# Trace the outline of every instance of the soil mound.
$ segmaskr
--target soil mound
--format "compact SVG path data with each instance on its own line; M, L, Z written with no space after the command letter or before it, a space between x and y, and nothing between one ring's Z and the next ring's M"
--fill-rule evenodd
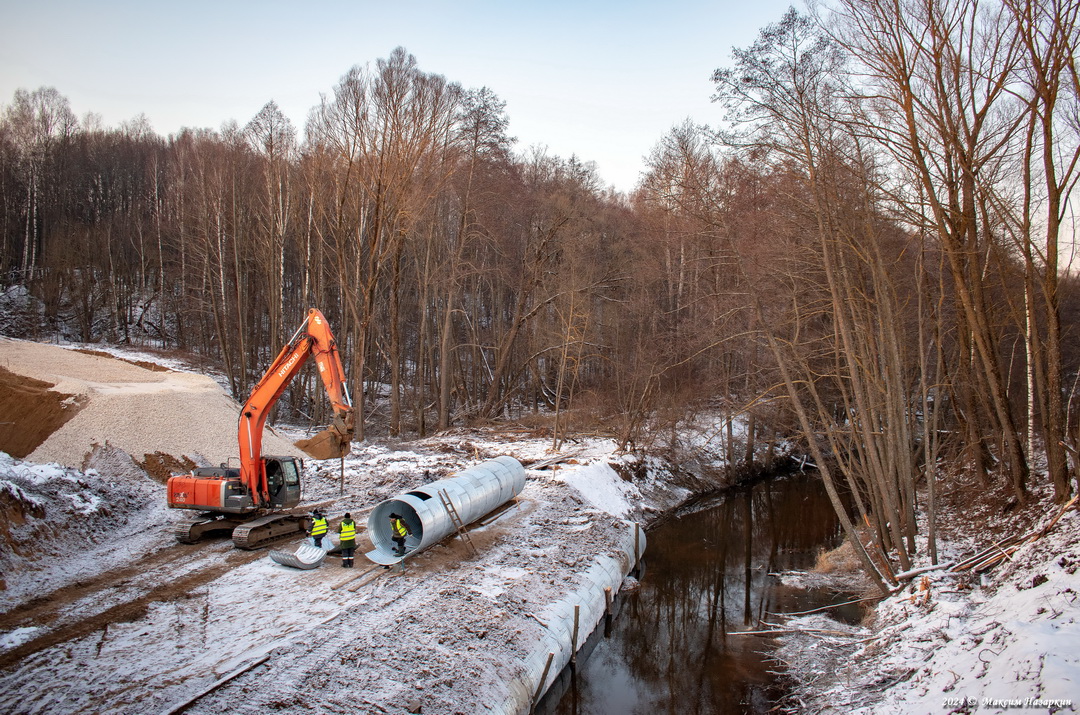
M80 562L87 549L123 534L146 531L143 521L165 510L160 498L160 488L123 452L107 446L95 446L87 457L85 471L21 461L0 453L0 574L19 574L13 583L0 579L0 611L9 598L26 595L23 591L40 586L45 570L54 578L73 568L72 562Z
M51 391L55 384L16 374L0 366L0 450L18 458L26 457L78 412L80 405L73 395Z

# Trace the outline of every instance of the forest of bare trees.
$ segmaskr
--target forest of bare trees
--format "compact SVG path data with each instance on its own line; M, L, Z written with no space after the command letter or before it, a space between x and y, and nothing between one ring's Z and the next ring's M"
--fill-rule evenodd
M370 428L374 409L390 434L425 434L460 424L544 414L556 442L576 430L608 432L628 451L664 443L682 420L702 410L748 417L753 440L802 437L838 507L842 491L851 499L850 533L868 524L879 549L906 570L915 547L917 494L925 485L932 551L935 487L944 465L972 470L982 484L1024 502L1034 481L1048 482L1063 500L1075 483L1080 407L1071 195L1080 154L1079 2L1060 0L841 0L811 16L791 10L712 75L717 112L709 127L687 120L659 138L637 189L628 197L607 189L591 163L515 145L505 104L489 89L469 89L421 68L405 50L348 71L311 112L301 134L271 101L250 121L159 137L142 117L109 130L91 115L79 120L56 89L19 90L0 118L0 274L6 335L118 342L187 352L220 367L236 395L243 396L311 305L325 311L344 345L355 398ZM293 420L324 420L311 378L287 397ZM882 585L892 580L889 564L864 551L864 561Z

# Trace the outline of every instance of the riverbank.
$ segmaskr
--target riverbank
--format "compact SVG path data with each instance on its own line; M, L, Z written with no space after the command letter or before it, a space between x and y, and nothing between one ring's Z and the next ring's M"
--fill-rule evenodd
M1048 489L1039 488L1025 507L1012 509L1006 497L990 494L972 503L975 485L956 483L948 485L940 517L939 564L959 564L961 568L930 570L911 579L898 591L876 605L861 628L844 625L818 613L785 619L782 627L795 632L782 636L776 655L794 681L788 712L865 714L926 712L959 713L1021 711L1052 712L1080 710L1080 572L1080 520L1075 501L1067 506L1053 504ZM964 560L996 543L1020 537L1019 548L985 571L965 565ZM931 566L924 539L916 568Z

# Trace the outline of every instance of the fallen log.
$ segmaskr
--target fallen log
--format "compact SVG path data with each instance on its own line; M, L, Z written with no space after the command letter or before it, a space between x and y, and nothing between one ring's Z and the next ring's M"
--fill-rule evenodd
M919 568L896 574L895 577L898 581L903 580L908 580L918 575L929 572L945 569L950 569L955 564L952 562L942 564L938 564Z
M528 464L526 468L532 470L540 470L563 463L575 458L584 451L579 449L566 453L557 455L544 459L535 461Z
M1040 529L1016 536L1010 537L994 543L971 556L958 562L948 570L952 572L971 570L976 573L980 573L1011 557L1019 549L1042 538L1048 534L1068 510L1076 505L1080 495L1074 497L1061 507L1048 524Z
M867 601L879 600L883 597L879 595L864 597L836 604L833 604L799 612L784 613L766 612L768 615L785 617L807 615L820 612L839 607Z
M769 636L797 634L820 635L836 636L852 638L856 638L856 635L842 631L831 630L827 629L801 629L779 628L756 631L739 631L731 632L729 631L727 635L733 636L737 635L744 636L750 635L755 636Z

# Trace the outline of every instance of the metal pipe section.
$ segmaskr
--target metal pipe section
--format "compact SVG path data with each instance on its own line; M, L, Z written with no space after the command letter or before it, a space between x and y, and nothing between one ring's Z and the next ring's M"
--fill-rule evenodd
M315 546L312 537L307 537L294 553L285 552L278 550L271 550L269 555L272 560L282 565L298 569L307 570L318 568L323 562L327 553L339 548L338 538L336 534L328 533L323 537L321 546Z
M517 714L530 712L604 617L607 605L606 588L610 588L613 595L618 593L626 576L634 569L645 549L645 532L636 522L622 521L625 528L620 535L618 542L609 553L595 557L590 567L579 581L580 585L561 599L547 606L537 619L542 625L541 634L528 657L524 660L524 672L509 683L509 696L499 712Z
M515 497L523 490L525 483L525 469L515 458L507 456L501 456L466 469L449 478L429 483L376 505L368 516L368 534L375 549L365 555L375 563L386 565L397 563L402 557L394 555L395 545L391 528L390 514L399 514L412 533L405 538L406 556L419 552L439 542L457 530L439 495L444 491L464 526L474 522Z

